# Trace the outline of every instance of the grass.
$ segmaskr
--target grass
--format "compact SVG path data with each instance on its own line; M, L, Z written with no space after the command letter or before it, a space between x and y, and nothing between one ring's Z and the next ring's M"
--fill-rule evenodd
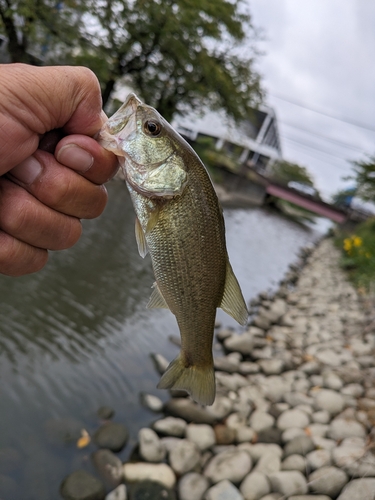
M375 218L371 218L356 227L354 232L349 234L341 232L336 238L336 243L342 252L342 257L340 261L341 266L348 272L349 277L356 287L365 291L368 291L374 287L375 281Z

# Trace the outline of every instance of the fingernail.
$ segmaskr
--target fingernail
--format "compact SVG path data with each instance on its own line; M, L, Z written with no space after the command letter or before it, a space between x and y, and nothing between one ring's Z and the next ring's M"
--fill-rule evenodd
M56 158L60 163L77 171L84 172L88 170L92 166L94 159L92 155L85 150L78 146L74 144L70 144L61 148L57 154Z
M32 155L19 164L9 171L10 174L20 181L25 184L31 184L35 181L42 171L42 167L40 163Z

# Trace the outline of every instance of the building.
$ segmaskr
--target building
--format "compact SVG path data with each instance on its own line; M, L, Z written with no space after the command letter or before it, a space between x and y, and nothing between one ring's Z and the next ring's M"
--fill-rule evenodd
M254 169L263 174L267 174L270 167L274 161L282 160L282 154L275 112L271 108L261 105L258 109L254 109L251 116L240 124L236 124L233 119L228 118L222 111L208 111L201 115L190 113L173 119L172 124L182 136L192 143L202 138L212 138L216 149L237 160L240 165L245 165Z

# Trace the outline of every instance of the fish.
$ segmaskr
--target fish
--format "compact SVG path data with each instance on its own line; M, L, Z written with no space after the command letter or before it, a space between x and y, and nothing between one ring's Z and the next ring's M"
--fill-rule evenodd
M179 354L169 365L159 381L158 388L184 390L200 405L212 405L215 399L215 378L212 351L216 309L221 308L243 326L247 324L248 311L237 279L229 261L226 244L223 212L207 170L194 150L154 108L143 103L133 92L118 110L104 125L99 134L98 141L103 147L117 155L120 163L136 214L135 231L139 254L143 257L150 253L155 280L147 308L167 308L175 315L181 336L181 349Z

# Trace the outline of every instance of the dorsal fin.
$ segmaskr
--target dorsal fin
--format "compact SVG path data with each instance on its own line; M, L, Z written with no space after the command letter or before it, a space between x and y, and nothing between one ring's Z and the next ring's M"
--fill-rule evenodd
M151 309L152 308L165 308L169 309L169 308L165 300L160 291L156 282L152 285L154 289L151 295L150 299L147 305L147 308Z
M245 301L242 294L238 281L233 272L231 265L228 260L227 264L226 275L226 279L223 297L221 303L219 307L235 319L238 323L242 325L246 325L248 318L248 312Z

